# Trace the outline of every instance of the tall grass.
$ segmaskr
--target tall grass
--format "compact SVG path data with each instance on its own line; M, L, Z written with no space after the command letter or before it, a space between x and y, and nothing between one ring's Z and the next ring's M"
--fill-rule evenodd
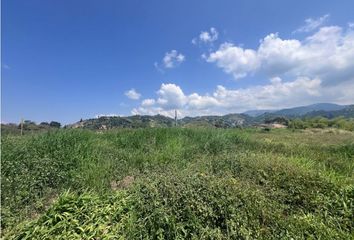
M353 157L354 135L342 134L295 132L284 130L265 133L254 130L238 130L159 128L161 129L113 130L102 133L80 130L60 130L32 136L7 136L2 138L2 179L1 183L2 217L2 228L7 239L97 239L105 237L115 239L300 239L308 238L335 239L351 239L354 232L354 196ZM129 175L134 180L125 185L120 184ZM112 182L118 186L112 189Z

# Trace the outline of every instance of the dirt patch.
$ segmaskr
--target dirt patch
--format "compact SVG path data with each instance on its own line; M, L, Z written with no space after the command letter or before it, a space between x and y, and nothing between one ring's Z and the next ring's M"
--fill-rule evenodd
M45 210L48 210L53 203L58 199L58 195L57 193L54 193L50 194L47 198L45 202Z
M344 134L348 133L350 134L351 132L346 130L334 128L323 128L325 129L317 128L308 128L303 130L302 131L302 132L307 133L313 134L316 133L329 133L340 134Z
M112 190L115 191L121 189L127 188L128 187L133 183L135 179L134 176L127 176L122 179L123 180L117 181L111 181L110 184Z

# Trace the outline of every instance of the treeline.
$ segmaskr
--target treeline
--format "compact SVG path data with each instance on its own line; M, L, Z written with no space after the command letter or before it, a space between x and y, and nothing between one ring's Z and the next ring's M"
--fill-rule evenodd
M120 117L117 116L113 117L108 117L104 116L97 118L84 120L80 120L79 124L83 128L93 130L103 130L115 128L138 128L161 127L172 127L174 124L174 120L170 118L160 115L150 116L132 115L134 116ZM75 127L78 123L70 125L66 127Z
M330 119L323 117L317 117L313 118L307 118L299 119L301 118L292 119L288 120L287 123L288 128L295 129L317 128L335 128L342 129L350 131L354 131L354 119L350 118L350 119L342 117L338 117L331 119Z
M53 129L57 129L61 128L61 123L55 121L47 122L42 122L38 124L36 122L29 120L25 120L22 124L16 124L12 123L6 124L1 124L1 133L5 135L8 134L21 134L21 125L22 125L23 134L27 134L33 132L44 131Z

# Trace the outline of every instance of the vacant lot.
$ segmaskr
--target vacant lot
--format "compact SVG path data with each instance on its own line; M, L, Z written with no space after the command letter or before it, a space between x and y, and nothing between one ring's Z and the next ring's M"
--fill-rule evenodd
M101 133L77 130L62 130L30 136L2 136L2 179L1 184L2 218L1 226L4 239L305 239L354 239L354 133L342 131L292 131L283 129L267 132L251 129L237 130L160 128L160 129L114 130Z

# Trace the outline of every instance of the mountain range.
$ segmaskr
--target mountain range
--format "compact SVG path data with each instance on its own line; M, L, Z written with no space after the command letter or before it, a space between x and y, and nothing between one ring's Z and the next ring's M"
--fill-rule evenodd
M208 116L186 117L177 120L177 126L188 127L209 127L226 128L243 127L255 125L263 123L267 120L279 117L284 117L289 119L298 118L320 117L333 118L341 116L348 118L354 118L354 105L340 105L329 103L320 103L311 105L277 110L255 110L242 113L229 114L221 116ZM175 125L175 120L169 117L161 115L156 115L152 116L148 115L135 115L123 117L116 116L112 117L108 116L84 120L65 126L69 128L102 129L121 128L161 127L171 127Z
M276 110L250 110L243 113L253 117L256 117L266 113L272 113L276 115L289 116L300 116L315 111L334 111L341 110L349 106L347 105L341 105L330 103L316 103L318 104L314 104L310 105L284 109Z

